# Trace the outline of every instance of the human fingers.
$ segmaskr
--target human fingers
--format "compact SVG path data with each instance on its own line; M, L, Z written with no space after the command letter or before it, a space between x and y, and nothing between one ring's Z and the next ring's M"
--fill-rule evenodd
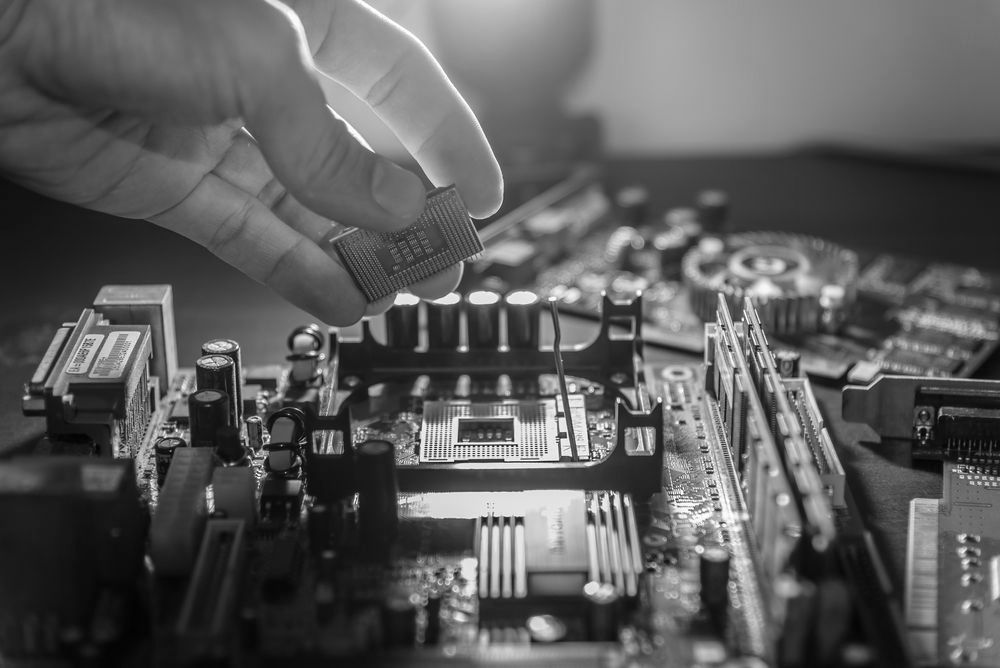
M498 164L475 116L426 47L410 33L358 0L288 0L302 19L318 67L366 102L390 127L436 185L456 184L473 216L481 218L496 212L502 200L503 182Z

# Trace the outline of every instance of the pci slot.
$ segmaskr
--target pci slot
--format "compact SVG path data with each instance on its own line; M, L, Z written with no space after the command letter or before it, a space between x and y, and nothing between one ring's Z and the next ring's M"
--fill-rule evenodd
M234 637L235 610L242 577L242 567L244 560L244 520L212 519L207 524L193 575L189 583L175 629L178 646L181 652L192 657L224 657L229 654L230 644Z

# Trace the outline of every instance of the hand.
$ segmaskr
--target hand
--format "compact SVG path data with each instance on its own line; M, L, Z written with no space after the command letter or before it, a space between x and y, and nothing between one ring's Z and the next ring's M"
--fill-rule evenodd
M346 324L388 307L385 301L369 306L333 252L318 243L330 237L332 222L386 231L405 227L421 213L426 192L417 176L374 154L327 105L318 81L319 71L335 79L361 98L389 125L436 185L456 183L473 216L483 217L498 209L503 192L499 167L473 114L425 47L415 37L356 0L109 0L0 0L0 171L25 186L52 197L119 216L146 219L184 235L329 324ZM461 274L458 266L411 288L418 295L431 299L453 289Z

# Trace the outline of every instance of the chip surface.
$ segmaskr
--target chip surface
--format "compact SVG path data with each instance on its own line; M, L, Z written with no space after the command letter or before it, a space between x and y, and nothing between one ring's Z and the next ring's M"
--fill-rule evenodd
M465 206L454 185L429 192L423 213L416 222L404 229L394 233L382 233L360 229L351 230L331 240L335 249L368 301L373 302L378 300L482 252L483 246Z

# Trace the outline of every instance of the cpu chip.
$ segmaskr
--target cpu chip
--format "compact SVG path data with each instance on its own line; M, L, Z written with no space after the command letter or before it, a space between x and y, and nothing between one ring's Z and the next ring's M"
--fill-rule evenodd
M332 244L358 286L369 302L374 302L443 270L454 264L478 255L484 248L463 201L453 185L429 192L424 211L415 223L398 232L382 233L360 229L353 229L333 239Z

